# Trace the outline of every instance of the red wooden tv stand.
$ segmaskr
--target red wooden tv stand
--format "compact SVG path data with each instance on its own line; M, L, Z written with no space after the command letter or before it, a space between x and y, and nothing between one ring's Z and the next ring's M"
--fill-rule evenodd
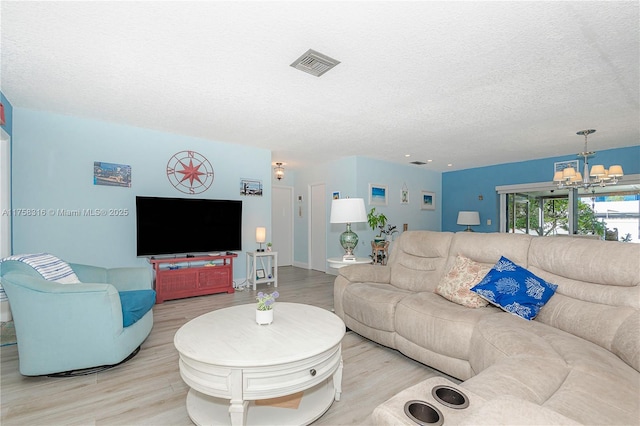
M214 255L191 257L152 259L148 260L153 266L155 274L156 303L160 304L167 300L225 292L234 293L233 282L233 258L237 257L237 253L228 255Z

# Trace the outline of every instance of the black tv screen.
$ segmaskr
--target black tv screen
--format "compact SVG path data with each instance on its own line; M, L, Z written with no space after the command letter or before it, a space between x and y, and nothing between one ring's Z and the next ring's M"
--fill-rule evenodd
M136 196L136 216L137 256L149 256L173 254L178 255L230 251L240 251L242 238L242 201L229 200L168 198Z

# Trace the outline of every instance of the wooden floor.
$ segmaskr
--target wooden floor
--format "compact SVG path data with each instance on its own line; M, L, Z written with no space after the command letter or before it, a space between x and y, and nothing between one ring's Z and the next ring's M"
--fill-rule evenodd
M177 352L173 345L174 334L185 322L210 311L229 306L254 302L256 293L251 289L228 294L221 294L166 302L154 307L154 327L137 356L120 367L86 376L68 378L26 377L19 375L17 345L0 347L0 422L3 426L18 425L192 425L184 406L188 390L179 373ZM440 373L410 359L395 351L369 341L350 331L343 340L343 357L344 363L342 400L336 403L314 424L323 425L362 424L375 407L403 389ZM293 267L280 267L279 272L279 301L305 303L328 309L333 309L333 281L335 276ZM258 292L268 287L258 286Z

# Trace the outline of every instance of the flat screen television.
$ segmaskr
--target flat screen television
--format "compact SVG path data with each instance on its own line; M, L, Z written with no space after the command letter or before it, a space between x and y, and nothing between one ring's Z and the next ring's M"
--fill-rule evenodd
M240 251L242 238L242 201L230 200L172 198L136 196L136 228L137 256L175 255L198 254L214 252Z

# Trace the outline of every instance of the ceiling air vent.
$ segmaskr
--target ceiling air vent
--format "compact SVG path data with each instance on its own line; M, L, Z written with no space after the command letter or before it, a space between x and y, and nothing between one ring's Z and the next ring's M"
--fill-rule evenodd
M410 164L419 165L423 165L427 164L427 163L420 161L414 161L410 162Z
M320 53L310 49L290 65L295 68L318 77L322 75L340 63L341 62Z

